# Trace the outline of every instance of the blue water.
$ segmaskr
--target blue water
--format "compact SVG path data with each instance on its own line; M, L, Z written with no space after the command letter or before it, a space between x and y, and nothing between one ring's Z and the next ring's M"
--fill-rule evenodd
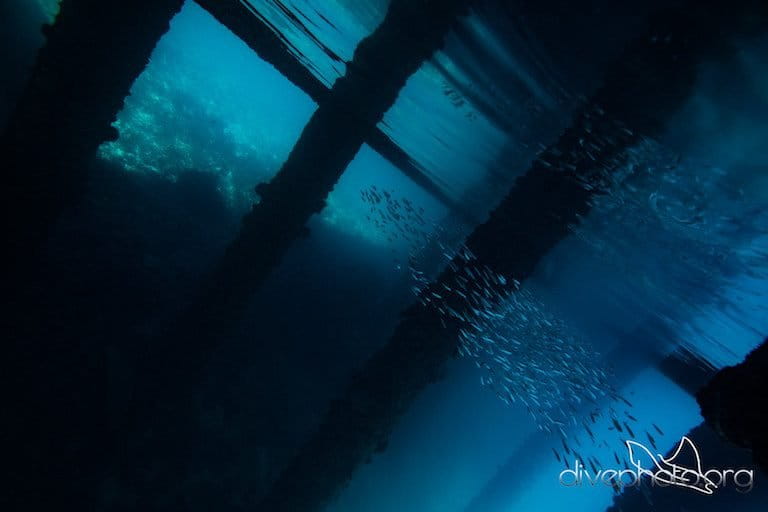
M764 114L768 112L767 75L759 65L768 45L749 41L733 59L703 66L696 91L659 140L638 145L628 167L658 169L676 162L671 178L635 186L620 183L573 234L541 262L536 276L524 285L568 330L594 352L599 365L631 367L630 376L615 375L616 388L635 395L634 411L640 432L655 422L669 434L659 443L662 450L673 447L675 439L700 422L694 399L653 369L653 362L682 344L715 368L740 361L768 332L764 293L768 269L765 237L768 183L762 170L766 164ZM194 3L188 3L158 46L147 69L137 81L116 124L121 139L102 148L101 156L132 172L157 173L171 179L188 168L219 175L221 192L236 209L254 200L252 186L270 179L279 169L317 105ZM610 489L571 491L551 485L558 470L547 443L521 408L506 406L479 385L481 373L467 359L454 363L445 381L428 389L401 422L386 452L358 472L331 510L560 510L594 510L610 504ZM483 186L488 172L506 161L507 180L525 169L526 148L520 146L512 160L502 149L519 143L450 88L444 70L451 72L451 83L471 87L472 75L459 66L460 41L452 41L445 50L413 76L380 125L433 181L459 199ZM360 195L372 186L425 209L424 234L453 248L469 228L455 222L448 208L419 188L368 146L363 147L327 200L327 206L310 224L314 244L343 233L345 244L334 249L360 271L389 274L400 308L409 303L407 260L433 272L441 266L403 238L396 238L369 218L375 211ZM315 10L312 35L343 58L337 62L307 40L306 35L266 2L259 12L288 33L293 49L329 86L343 71L356 43L378 23L383 7L322 6L323 16L340 15L334 27ZM566 117L547 82L528 69L473 17L468 24L493 58L512 73L540 109ZM749 80L722 79L736 69ZM744 97L723 96L722 89L731 87ZM755 222L739 224L736 220L751 213ZM514 476L515 483L494 478L497 474ZM607 449L607 457L622 444L617 440ZM308 7L298 3L290 8L302 13ZM378 345L373 343L360 354L371 353Z
M131 93L115 124L120 133L120 139L101 148L100 155L130 171L159 173L171 177L188 168L215 173L220 176L222 189L230 201L240 204L253 199L251 191L256 184L269 180L279 169L315 108L314 102L276 71L273 67L256 56L252 50L193 2L188 2L172 22L171 30L160 41L147 68L133 85Z
M359 471L337 502L326 508L330 512L369 510L500 512L515 510L602 510L612 502L613 490L604 487L560 488L557 482L564 465L555 460L550 449L555 443L537 434L533 426L520 419L526 414L522 408L506 408L489 393L484 393L475 386L480 376L470 368L457 365L446 382L436 385L423 395L404 419L391 441L387 452ZM624 384L623 392L632 397L635 413L647 423L638 425L638 432L655 422L667 435L659 438L658 446L662 453L672 448L693 425L701 422L695 400L656 371L648 368ZM594 455L604 461L605 468L614 467L612 452L624 450L623 442L604 425L593 430L598 438L610 440L607 448L580 451L585 458Z
M768 335L768 151L768 70L768 40L736 41L736 55L702 65L693 94L656 140L645 140L634 147L617 183L563 242L546 255L521 290L540 305L542 317L557 319L561 335L582 345L594 367L610 375L610 385L631 401L637 433L662 429L657 448L663 453L702 421L694 398L657 369L658 362L682 347L714 370L739 362ZM280 438L274 446L261 448L264 488L320 421L328 403L343 390L353 372L383 345L398 322L400 312L414 302L414 271L435 277L474 225L417 185L370 147L364 144L327 199L326 207L309 221L310 235L296 243L252 302L240 339L254 344L252 359L231 373L240 387L262 397L280 389L280 403L242 405L274 421L260 429L261 439ZM259 200L253 189L277 174L318 105L192 1L186 3L135 84L115 124L121 137L100 147L99 156L114 172L178 182L191 170L206 172L234 219ZM548 510L591 511L607 508L614 496L610 488L565 489L557 485L559 437L542 433L525 407L503 403L483 383L487 375L470 356L449 362L444 379L423 392L397 425L387 449L358 470L326 512L492 512ZM452 34L445 48L413 75L378 127L407 152L421 172L482 221L540 149L550 144L573 111L576 93L566 95L550 76L533 66L532 50L508 47L472 16L466 29L482 43L481 59ZM303 31L270 1L246 2L285 36L294 54L328 87L342 76L357 44L381 22L386 1L284 2L307 23ZM380 207L364 200L371 189L422 211L423 224L407 219L380 225ZM584 446L581 455L597 457L608 466L615 452L623 450L622 438L603 419L593 425L594 435L608 444ZM495 101L498 116L487 115L472 95ZM259 358L258 345L277 346L275 360ZM404 226L418 230L418 242L396 233ZM584 437L581 428L568 425L566 435ZM509 90L498 84L500 75L518 85ZM546 341L530 334L529 347L539 347ZM155 264L146 257L136 257L145 268ZM612 404L604 398L596 404L604 410ZM489 62L504 73L486 72ZM525 323L512 315L509 325Z

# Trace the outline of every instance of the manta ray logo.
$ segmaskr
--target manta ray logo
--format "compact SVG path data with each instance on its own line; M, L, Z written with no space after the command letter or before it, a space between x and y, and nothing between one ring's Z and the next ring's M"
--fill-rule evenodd
M626 441L629 457L632 465L638 468L638 472L642 471L644 476L653 478L654 483L658 485L664 484L688 488L704 494L713 494L718 485L703 472L700 455L694 443L687 437L683 437L670 458L664 458L659 453L655 456L646 446L631 440ZM685 448L692 452L694 467L689 468L677 463L680 459ZM652 462L656 472L642 468L641 458L637 452L643 452Z
M617 489L638 486L647 480L652 486L685 488L706 495L712 495L717 490L733 484L738 492L750 492L754 484L754 471L749 469L703 469L702 460L698 449L690 438L684 436L670 456L666 458L660 454L655 454L643 444L630 440L625 441L628 452L628 456L632 469L601 469L590 473L578 458L574 464L574 468L561 471L559 480L561 485L568 487L587 485L595 486L601 483Z

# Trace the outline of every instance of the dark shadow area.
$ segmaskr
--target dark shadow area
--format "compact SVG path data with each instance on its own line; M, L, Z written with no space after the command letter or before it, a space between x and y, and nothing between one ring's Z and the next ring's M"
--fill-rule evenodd
M0 132L4 129L14 104L21 93L24 85L29 76L37 51L44 41L42 28L44 23L48 21L38 4L31 0L6 0L0 4L0 47L4 49L0 55L0 69L3 69L3 77L0 81Z

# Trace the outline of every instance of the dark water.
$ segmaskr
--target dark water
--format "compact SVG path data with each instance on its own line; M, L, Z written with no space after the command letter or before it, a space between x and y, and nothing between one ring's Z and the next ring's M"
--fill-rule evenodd
M629 148L610 190L595 199L592 211L543 259L513 297L502 297L466 324L483 326L485 334L464 339L461 355L449 362L441 381L427 388L397 423L386 450L359 468L326 511L410 511L605 510L615 497L610 486L569 488L558 485L565 443L609 468L617 451L624 459L626 437L652 442L665 454L703 420L694 396L659 366L663 359L684 349L691 366L714 370L738 363L768 334L768 124L768 36L733 39L731 53L711 57L699 66L691 92L655 138L644 138ZM432 182L463 207L459 212L415 184L368 145L363 146L328 198L326 207L308 222L309 236L297 241L250 301L241 325L218 341L203 379L185 390L197 407L192 421L203 434L184 455L183 474L159 483L171 495L197 495L200 509L237 509L250 498L264 494L321 421L329 403L343 392L353 374L386 342L418 291L463 250L463 241L503 197L543 148L552 143L600 82L601 70L640 32L651 4L625 7L595 1L556 16L532 5L516 7L516 23L501 31L504 8L491 2L497 18L475 14L448 36L444 49L412 76L379 126ZM54 430L74 445L63 452L89 462L72 477L71 488L88 487L98 510L132 508L142 491L129 484L142 467L125 467L125 455L108 451L125 435L118 421L125 405L147 397L135 396L135 381L154 378L135 373L144 351L191 302L202 281L238 233L240 219L258 197L253 188L276 175L318 105L192 1L187 3L157 47L115 122L120 138L99 148L84 196L58 220L44 248L41 266L27 287L36 322L26 334L33 340L55 340L53 351L42 350L31 397L55 394L60 381L66 393L40 420L34 431ZM382 21L388 1L271 2L248 2L283 35L294 55L329 87L343 74L357 44ZM9 12L3 66L14 71L3 80L2 119L10 111L43 40L38 28L52 7L18 0ZM746 511L765 509L759 490L765 476L757 471L755 491L715 502ZM601 411L586 433L581 418ZM621 419L620 431L611 419L614 408ZM65 476L56 485L71 487Z

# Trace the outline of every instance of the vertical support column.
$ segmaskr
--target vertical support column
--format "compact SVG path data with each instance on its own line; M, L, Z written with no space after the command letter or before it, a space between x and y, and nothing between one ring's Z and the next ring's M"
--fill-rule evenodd
M88 165L101 143L117 138L113 123L135 79L143 71L158 40L168 30L170 20L181 8L184 0L63 0L57 22L44 28L47 40L41 50L26 86L0 140L0 155L3 180L2 215L3 219L2 242L7 263L3 267L5 300L1 315L4 370L3 402L5 411L0 433L5 450L5 490L0 498L0 509L81 509L99 490L93 483L94 476L101 473L109 428L92 421L105 415L104 362L98 353L81 354L78 345L53 333L42 337L37 330L41 312L33 295L45 304L46 290L30 291L26 277L40 266L35 256L58 215L81 193L86 184Z
M232 332L253 294L295 241L306 233L306 224L312 215L321 211L331 190L397 97L409 77L442 45L444 37L459 17L467 12L471 0L392 0L385 19L374 32L360 43L345 73L325 95L278 174L267 184L257 187L261 200L243 220L240 232L187 310L139 356L135 396L142 398L129 405L125 430L131 433L131 449L125 454L126 466L133 466L132 461L144 458L151 460L152 472L135 476L130 485L142 490L142 499L150 504L163 494L163 489L148 489L152 483L179 478L184 471L183 459L190 449L180 432L196 432L194 417L197 397L189 389L205 377L206 365L216 346Z
M322 104L328 92L326 86L317 78L289 52L284 42L267 26L259 19L239 0L195 0L198 4L245 43L264 60L272 65L291 82L302 90L318 104ZM379 128L372 130L366 142L378 153L392 164L416 184L438 200L468 219L472 218L465 206L448 195L416 166L406 153L383 133Z
M330 192L361 147L376 130L376 125L393 104L409 77L442 45L444 37L459 16L467 12L471 0L446 0L438 3L428 0L393 0L381 25L359 45L344 77L340 78L325 95L278 174L268 183L257 187L261 200L244 219L240 232L211 277L199 299L171 333L169 343L182 342L187 355L193 350L200 354L200 364L204 363L207 347L237 322L253 293L279 262L292 244L307 233L306 224L312 215L321 211Z

